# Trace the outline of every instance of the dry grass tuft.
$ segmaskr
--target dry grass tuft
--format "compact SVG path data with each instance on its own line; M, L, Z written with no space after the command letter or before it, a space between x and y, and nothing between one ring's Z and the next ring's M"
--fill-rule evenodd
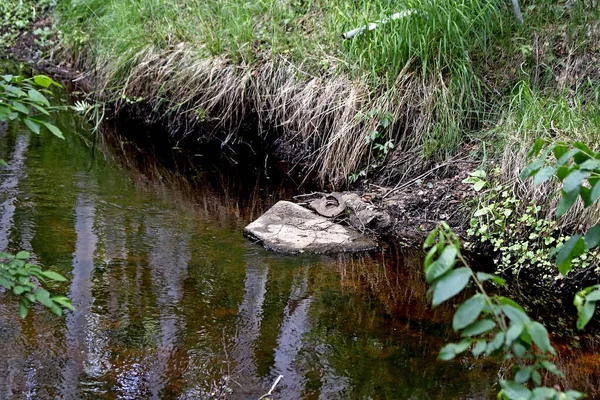
M391 125L381 132L385 135L384 141L393 141L395 149L386 160L384 180L396 179L400 173L420 170L423 166L423 147L427 138L426 134L437 121L436 114L439 103L443 101L444 91L439 89L441 78L425 81L411 72L408 64L392 87L382 90L371 89L357 80L352 80L346 75L315 77L284 61L243 66L233 65L224 57L202 58L185 44L181 43L166 50L149 46L133 54L121 54L117 60L97 58L85 61L96 66L96 94L102 99L116 99L117 112L126 105L128 99L144 98L152 104L157 119L174 114L184 116L191 125L199 123L207 116L218 123L212 133L226 145L242 140L239 127L248 116L255 115L258 119L258 134L264 137L272 132L280 132L277 142L291 160L302 165L307 173L314 171L323 184L342 185L352 173L367 165L384 163L383 158L376 161L371 142L365 139L369 133L378 129L380 122L378 115L391 115ZM115 93L114 82L123 82Z

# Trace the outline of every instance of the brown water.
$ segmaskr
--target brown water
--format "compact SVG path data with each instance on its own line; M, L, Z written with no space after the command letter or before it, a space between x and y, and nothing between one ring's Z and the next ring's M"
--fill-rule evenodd
M419 252L390 247L372 255L335 257L285 256L269 253L241 236L243 226L278 199L291 197L292 192L261 177L227 171L221 174L196 173L186 180L158 166L155 161L118 136L98 144L94 157L91 150L92 137L75 114L63 113L58 122L65 131L66 141L29 134L21 126L0 127L0 155L10 166L0 172L0 251L29 250L37 263L66 275L71 283L53 288L69 294L78 310L61 319L38 307L24 320L18 319L16 303L9 293L0 293L0 399L143 399L258 398L268 391L279 375L283 375L274 392L275 398L495 399L498 365L465 357L452 362L437 361L437 351L452 335L449 325L452 307L428 308ZM588 381L584 391L598 386L598 359L593 352L561 358L562 365L572 372L571 381Z

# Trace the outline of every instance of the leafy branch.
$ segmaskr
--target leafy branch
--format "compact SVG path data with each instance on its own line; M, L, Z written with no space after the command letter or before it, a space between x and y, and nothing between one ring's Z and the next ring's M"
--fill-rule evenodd
M64 309L75 310L69 298L59 295L53 295L43 286L51 282L63 282L67 279L56 272L42 269L38 266L27 262L30 257L29 252L21 251L15 255L0 252L0 286L9 291L19 298L19 314L23 319L27 316L32 305L38 303L47 307L54 313L60 316ZM51 111L60 108L52 106L46 95L53 95L49 88L53 86L63 88L59 83L44 75L37 75L31 78L25 78L21 76L4 75L0 77L0 122L21 120L30 131L39 134L42 126L46 127L54 136L64 139L62 132L53 124L37 117L38 113L49 117ZM0 165L7 165L4 161L0 160Z
M432 231L424 243L424 249L428 251L424 262L425 276L431 286L428 292L432 299L432 306L436 307L464 291L472 283L477 293L461 304L453 318L453 330L460 333L462 338L461 342L448 344L442 348L439 357L444 360L450 360L469 349L474 356L487 355L501 356L503 360L512 360L514 378L500 380L501 389L499 399L564 399L568 400L582 398L584 394L574 391L561 392L555 388L542 386L542 370L561 376L563 375L549 359L557 353L551 344L547 330L541 323L531 320L520 305L508 297L488 294L484 286L491 282L502 286L505 282L503 278L491 274L473 271L461 253L459 238L446 223L442 223Z
M53 271L43 270L38 266L27 262L30 256L28 252L22 251L14 255L0 252L0 286L10 291L15 295L19 297L19 315L23 318L27 317L30 307L36 302L48 307L51 311L60 316L63 309L75 310L70 301L67 297L58 295L51 295L49 291L43 288L41 284L46 284L51 281L62 282L67 281L63 276Z
M521 176L524 180L532 176L535 184L540 184L555 177L562 183L561 196L556 212L558 218L566 214L580 197L585 208L592 206L600 197L600 152L595 152L582 142L574 142L571 147L565 142L549 143L543 139L538 139L534 144L528 154L528 158L537 158L522 171ZM600 222L587 231L586 235L576 234L570 237L560 248L556 257L556 263L560 272L565 276L571 271L573 259L594 248L600 244ZM577 327L582 330L591 319L596 309L596 303L600 298L600 286L596 285L580 291L575 297L574 303L578 311Z
M62 132L58 127L51 123L39 118L39 114L49 116L51 111L59 107L51 106L49 101L46 95L53 95L49 88L53 86L62 88L61 85L45 75L37 75L31 78L26 78L9 74L0 76L0 122L19 120L23 122L31 132L39 134L42 126L49 130L52 134L64 140Z

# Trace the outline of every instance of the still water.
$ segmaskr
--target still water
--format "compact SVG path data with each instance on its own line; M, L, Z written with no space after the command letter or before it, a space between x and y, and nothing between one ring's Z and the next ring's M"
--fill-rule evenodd
M268 392L279 375L283 376L273 392L274 398L287 399L490 399L495 397L498 364L463 357L453 362L437 362L437 351L452 335L449 325L453 309L449 306L431 310L425 299L426 285L421 274L420 253L393 247L369 255L330 257L276 255L241 237L243 227L280 198L290 198L294 193L259 176L199 173L185 179L158 166L155 160L118 135L95 143L79 117L65 112L56 120L65 132L66 140L31 134L18 125L0 126L0 157L10 165L0 172L0 251L29 250L37 263L68 276L70 282L52 289L69 295L77 309L60 319L38 306L22 321L18 316L17 304L8 293L0 293L0 399L193 399L214 398L255 399ZM575 381L585 366L586 391L598 386L597 358L593 352L571 356L567 348L561 365L572 366Z

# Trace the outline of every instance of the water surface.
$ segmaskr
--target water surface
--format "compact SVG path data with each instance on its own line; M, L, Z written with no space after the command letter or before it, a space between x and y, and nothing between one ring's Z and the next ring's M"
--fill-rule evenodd
M37 306L24 321L18 318L16 301L8 294L0 292L0 399L144 399L257 398L266 393L279 375L284 375L274 391L275 398L476 399L495 398L498 365L464 357L452 362L437 362L438 349L452 336L449 326L453 309L450 305L431 311L424 296L427 289L421 273L421 256L418 252L391 247L371 255L334 257L286 256L269 253L241 236L242 228L279 198L289 198L294 192L259 175L228 171L221 174L197 172L185 179L160 167L155 160L118 135L96 143L81 120L69 113L62 113L58 122L66 133L64 142L47 134L33 135L17 124L0 127L0 155L10 166L0 172L0 250L30 250L35 262L64 274L71 282L53 288L68 294L77 310L60 319Z

